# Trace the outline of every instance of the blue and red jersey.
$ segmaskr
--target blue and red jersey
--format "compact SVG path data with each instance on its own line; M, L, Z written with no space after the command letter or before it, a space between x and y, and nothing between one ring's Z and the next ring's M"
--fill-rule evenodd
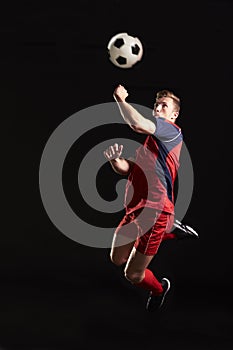
M154 134L147 136L143 145L136 150L136 155L135 162L129 175L126 186L125 197L125 202L126 214L143 207L149 207L172 214L174 214L174 185L179 166L179 160L183 139L181 130L176 124L161 117L157 117L153 120L156 125L156 130Z

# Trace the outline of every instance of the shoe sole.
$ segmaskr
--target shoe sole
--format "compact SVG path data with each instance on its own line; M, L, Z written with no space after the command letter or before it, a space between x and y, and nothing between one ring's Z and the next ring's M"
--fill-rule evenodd
M160 304L159 309L160 309L164 302L165 297L168 292L170 288L170 281L166 278L162 278L162 281L166 281L167 283L167 288L164 294Z
M176 220L173 225L177 228L187 233L188 230L188 234L192 235L190 236L196 236L194 237L199 238L199 235L198 234L194 229L187 225L181 223L180 221Z
M199 236L195 230L190 227L191 226L186 225L186 227L192 234L198 238L199 238Z

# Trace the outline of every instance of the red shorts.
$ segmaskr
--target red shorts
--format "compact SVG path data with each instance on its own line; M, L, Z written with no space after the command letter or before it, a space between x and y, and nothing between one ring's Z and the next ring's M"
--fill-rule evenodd
M125 242L122 238L123 245L124 244L135 241L134 245L137 251L138 251L145 255L155 255L157 252L161 242L164 234L169 232L172 228L174 220L174 215L168 213L162 212L152 208L143 208L125 215L119 224L115 232L115 234L125 238Z

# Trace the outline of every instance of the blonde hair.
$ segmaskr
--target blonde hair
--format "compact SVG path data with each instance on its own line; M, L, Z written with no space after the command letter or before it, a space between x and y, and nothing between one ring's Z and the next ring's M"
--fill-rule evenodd
M163 97L169 97L173 100L173 104L174 103L176 107L176 112L177 110L179 113L180 108L180 100L172 91L166 90L162 90L158 92L157 91L156 98L156 102Z

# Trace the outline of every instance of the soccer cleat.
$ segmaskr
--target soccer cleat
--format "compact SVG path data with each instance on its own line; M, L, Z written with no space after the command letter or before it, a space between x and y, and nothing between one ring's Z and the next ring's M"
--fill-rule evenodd
M163 291L162 294L157 296L152 294L152 292L150 292L147 302L146 306L146 310L150 312L152 312L156 311L160 309L164 302L165 297L170 288L170 282L167 278L163 278L161 281L162 287L163 287Z
M174 231L172 231L177 237L178 239L189 238L199 238L199 236L197 232L194 229L187 225L183 224L179 221L176 218L173 224L174 228L175 227Z

